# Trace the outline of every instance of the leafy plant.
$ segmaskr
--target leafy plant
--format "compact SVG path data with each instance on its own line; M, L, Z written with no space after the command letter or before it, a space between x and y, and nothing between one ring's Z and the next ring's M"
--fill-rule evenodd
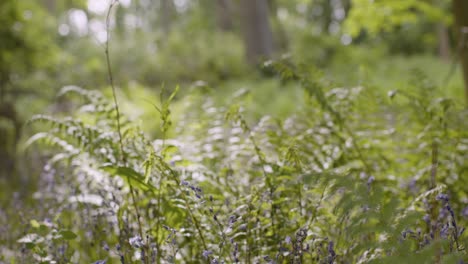
M421 263L447 263L466 260L464 230L465 221L461 216L464 187L455 183L451 177L460 178L464 171L463 154L455 150L467 142L456 115L462 117L463 112L457 112L450 100L425 101L425 97L406 101L399 96L411 96L402 91L390 94L399 105L396 109L382 96L372 94L379 102L368 100L370 91L363 87L349 88L333 88L318 70L302 66L291 67L278 61L269 65L282 76L301 83L307 101L303 110L284 120L266 117L255 123L245 120L242 94L233 95L230 108L216 108L208 95L196 96L199 91L194 89L191 103L175 128L176 138L167 138L167 132L171 125L170 104L176 92L167 97L161 92L161 105L154 104L161 120L162 139L151 140L124 117L120 117L122 140L121 144L115 127L116 109L99 93L75 87L66 87L61 95L76 93L87 102L74 117L62 119L39 115L31 121L51 124L51 130L34 135L29 142L44 142L60 147L49 163L69 172L64 184L73 186L74 197L81 197L79 204L64 202L76 210L83 210L92 204L85 196L98 197L101 202L88 209L94 220L71 213L75 227L65 226L84 240L89 240L108 249L80 256L80 262L117 258L122 263L130 263L138 260L147 263L199 262L270 263L392 263L409 259ZM403 114L397 109L412 109L416 110L407 118L388 123L382 116ZM85 238L81 234L90 224L106 233L106 238L94 233ZM77 252L90 251L81 246L83 242L72 245ZM70 194L61 192L61 199L66 201ZM58 218L66 222L71 220L62 215ZM118 158L123 151L126 157L124 161ZM401 141L408 136L412 141ZM462 144L454 147L452 141ZM54 191L64 190L62 185Z

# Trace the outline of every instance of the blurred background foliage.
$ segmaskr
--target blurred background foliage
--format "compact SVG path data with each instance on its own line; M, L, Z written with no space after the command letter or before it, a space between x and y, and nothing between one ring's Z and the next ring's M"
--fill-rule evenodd
M211 1L207 0L120 0L110 16L110 58L117 85L122 88L125 108L132 116L140 119L146 132L157 133L158 122L152 119L151 103L142 103L142 99L154 100L162 87L181 86L182 91L201 89L223 98L241 88L248 89L251 99L250 113L257 118L267 113L284 117L293 112L301 96L296 85L278 80L259 64L263 59L281 59L289 63L310 65L321 70L336 86L375 85L376 89L395 89L405 84L415 68L424 72L444 95L461 98L463 84L455 65L457 43L451 1L413 0L409 1L325 0L260 0L256 1L222 0ZM110 0L71 1L41 0L5 0L0 3L0 90L2 175L14 173L15 178L27 178L26 173L19 173L15 168L17 149L23 134L23 125L34 112L66 112L71 104L64 99L55 99L58 90L65 85L75 85L109 92L104 46L107 39L106 19Z
M337 75L359 75L356 65L377 66L396 63L392 57L399 56L433 57L434 68L442 65L437 56L450 60L450 53L456 45L451 26L453 22L450 1L413 1L321 0L295 1L265 0L254 4L267 7L266 19L272 35L271 54L256 52L268 58L290 57L293 62L311 64ZM252 72L246 64L245 54L248 47L245 31L253 25L244 25L244 6L250 7L242 1L222 0L172 1L168 0L148 1L126 0L119 3L111 17L111 54L114 71L119 85L124 87L133 82L152 90L158 90L160 85L189 84L200 79L212 86L226 80L256 78L257 72ZM107 37L105 21L109 1L102 0L90 1L9 1L2 1L2 75L2 92L7 97L14 97L19 91L48 94L54 94L61 86L72 84L92 88L106 87L107 81L103 44ZM340 67L348 64L353 72L335 72L334 66ZM432 67L424 64L424 69Z
M213 107L220 108L242 99L247 121L257 121L266 114L279 118L286 118L302 108L307 101L299 84L287 78L278 78L277 73L263 63L269 60L278 60L289 67L304 69L331 87L366 87L372 90L358 105L363 113L381 102L389 103L375 94L396 90L421 96L450 98L457 107L466 105L463 78L463 49L459 29L465 26L463 19L456 19L453 7L459 5L459 0L169 0L120 0L109 16L110 25L105 25L111 0L1 0L0 5L0 187L2 206L14 192L27 197L37 187L35 180L44 161L44 153L34 148L24 151L22 145L33 129L25 125L32 115L42 112L66 115L79 103L56 95L63 86L71 85L98 90L111 97L105 54L105 42L109 41L111 64L123 112L149 135L161 136L160 128L161 124L153 104L159 104L159 94L179 85L181 89L172 105L172 118L175 123L188 117L191 111L206 111L198 104L201 97L211 97ZM412 102L404 97L396 96L395 101L405 114ZM419 110L430 104L417 102Z
M173 87L178 83L183 90L200 88L214 92L221 98L239 88L251 90L252 111L257 117L268 112L284 116L294 109L298 95L294 85L279 81L259 65L262 59L281 59L289 63L310 65L321 70L338 86L373 85L378 89L394 89L402 86L412 74L411 70L417 68L428 76L442 94L462 99L463 85L457 66L457 39L452 10L452 1L413 0L409 1L325 0L262 0L256 1L222 0L211 1L207 0L121 0L110 15L110 43L111 63L117 84L129 98L125 101L135 116L141 115L145 131L155 134L158 126L151 118L151 104L141 103L141 99L158 93L162 86ZM17 145L20 141L24 122L34 113L45 111L58 112L67 111L70 102L54 99L59 88L70 84L92 89L109 89L104 49L107 38L106 18L110 0L71 1L41 0L5 0L0 3L0 88L2 136L1 156L3 161L2 168L10 168L7 174L13 171Z

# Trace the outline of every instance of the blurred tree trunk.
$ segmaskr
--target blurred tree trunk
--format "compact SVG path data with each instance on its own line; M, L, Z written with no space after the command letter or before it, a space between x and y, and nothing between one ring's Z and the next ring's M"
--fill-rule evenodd
M446 62L450 62L450 43L449 39L448 30L446 26L442 23L438 23L436 26L437 37L438 41L438 54L441 59Z
M455 32L457 37L458 49L458 53L459 57L462 67L462 74L464 79L465 89L466 102L468 105L468 0L453 0L453 11L455 19Z
M272 16L273 20L273 28L275 39L274 46L281 51L287 51L288 49L288 40L286 32L278 16L278 5L276 0L269 0L270 6L270 12Z
M223 31L231 31L233 28L232 15L232 4L231 0L216 0L216 4L217 24L219 29Z
M267 0L240 0L240 9L242 27L246 51L247 61L251 64L258 64L262 58L270 58L272 55L274 50L273 45L273 38L269 20L269 9Z
M342 3L343 9L344 7L345 14L344 19L343 21L347 18L352 5L351 0L343 0Z
M0 104L0 124L2 124L0 127L0 178L12 179L15 173L16 154L16 150L18 142L20 138L21 132L21 124L19 120L13 103L1 101Z
M56 13L57 6L56 5L56 0L46 0L45 3L45 5L50 14L55 15Z
M329 34L330 26L332 22L332 16L333 10L332 1L330 0L324 0L323 2L322 0L323 16L322 33L325 34Z
M125 19L125 11L123 7L119 5L116 7L115 18L115 30L118 35L123 36L126 30Z
M161 17L160 21L164 36L166 36L170 33L172 22L174 16L175 10L174 4L172 0L160 0L160 17Z

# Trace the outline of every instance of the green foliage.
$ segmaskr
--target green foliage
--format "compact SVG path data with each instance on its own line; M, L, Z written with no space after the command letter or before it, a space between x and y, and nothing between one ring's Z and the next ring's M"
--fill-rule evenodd
M37 187L22 186L22 193L2 187L0 218L0 262L27 263L393 263L454 263L466 261L467 187L468 134L467 113L459 103L461 80L440 84L449 67L428 56L405 58L388 56L385 52L410 54L433 51L436 43L432 32L436 23L450 24L446 2L416 1L279 1L272 14L276 31L283 31L285 54L280 61L268 61L260 71L252 73L243 63L243 47L236 23L229 32L216 29L214 1L204 1L174 6L169 28L162 28L161 2L131 1L131 7L124 7L124 0L117 11L110 52L116 83L123 84L118 93L120 116L109 99L111 88L93 92L79 87L107 87L106 69L97 35L65 34L55 38L58 26L73 26L68 15L72 7L84 10L92 28L98 28L103 15L86 10L86 0L75 3L56 3L57 18L47 15L39 4L28 1L4 1L0 5L0 77L6 76L7 99L15 98L19 87L42 92L42 87L60 87L64 83L77 83L63 88L49 114L33 116L27 128L37 132L26 142L28 158L35 164L45 162ZM27 96L16 98L23 116L42 107L42 102ZM147 88L159 86L162 81L182 84L171 93L162 87L157 93ZM1 121L0 128L12 129L12 123Z
M420 263L431 263L438 259L443 263L467 259L464 247L466 240L463 231L466 221L461 214L467 186L458 183L466 173L466 154L456 150L466 147L466 127L460 121L465 116L450 99L433 99L431 87L424 83L424 77L420 74L414 85L422 89L417 96L402 90L390 93L391 101L383 93L363 87L333 89L320 71L310 67L273 62L268 65L288 82L300 82L305 99L300 111L285 119L263 118L257 122L246 119L244 103L248 93L240 92L229 98L234 104L228 108L216 108L211 97L196 89L189 94L190 101L174 130L174 139L167 136L168 129L172 126L169 108L175 93L168 96L162 94L160 102L154 105L161 121L162 139L151 140L130 122L122 118L123 149L126 154L125 164L118 158L120 147L115 125L115 109L98 93L74 87L65 88L63 94L78 93L84 100L86 120L80 121L79 117L59 119L40 115L31 122L47 122L53 127L32 137L31 142L42 141L60 147L48 163L60 170L68 171L67 178L56 185L54 193L66 186L73 186L73 195L80 203L69 201L70 192L61 193L58 198L71 213L56 216L63 223L58 233L66 243L81 238L80 243L72 243L69 251L54 255L41 244L37 244L27 252L26 259L35 251L47 256L73 258L80 251L79 263L107 259L129 263L139 260L148 263L221 261L237 263L267 262L286 263L391 263L408 259ZM88 225L106 232L104 237L97 232L84 237ZM86 241L116 250L86 249ZM80 212L93 212L94 218L79 217ZM47 236L40 241L55 241ZM36 220L32 225L42 229Z
M352 2L352 7L347 18L343 23L343 32L350 35L356 42L374 42L382 48L386 48L392 54L412 54L435 53L441 40L435 31L447 28L447 38L449 38L448 29L452 22L451 9L451 1L429 1L421 0L399 1L390 1L382 0L376 1L356 0Z
M437 4L430 3L430 1L416 0L405 1L383 0L374 1L360 0L352 0L353 7L347 20L345 26L347 31L353 36L358 36L362 29L366 29L369 34L374 35L382 31L390 31L397 26L405 24L417 23L421 16L429 20L448 24L450 20L450 16L444 11L443 7L447 6L446 1L437 1Z
M59 245L70 245L70 243L78 237L74 232L66 229L59 229L56 223L53 223L49 221L39 222L36 220L31 220L30 223L32 233L27 234L18 240L18 243L22 243L25 247L27 249L34 253L34 257L35 263L45 264L53 262L54 257L49 254L49 248L56 247Z
M182 28L181 32L175 32L171 34L162 47L162 51L157 62L157 69L162 80L169 81L173 80L182 81L190 81L203 80L211 83L227 79L235 78L247 73L243 62L243 48L239 38L231 33L213 32L207 32L203 31L196 34L187 31L188 29ZM187 43L187 39L190 39L190 44ZM207 45L211 48L206 49ZM224 44L229 43L229 45Z
M31 86L31 81L43 82L44 78L40 74L41 70L50 70L50 66L54 64L56 47L53 41L53 36L47 32L52 26L52 21L46 14L41 6L32 1L3 1L0 5L0 37L1 41L0 46L0 72L1 98L10 100L15 99L22 94L34 93ZM32 70L37 70L36 74L26 77Z

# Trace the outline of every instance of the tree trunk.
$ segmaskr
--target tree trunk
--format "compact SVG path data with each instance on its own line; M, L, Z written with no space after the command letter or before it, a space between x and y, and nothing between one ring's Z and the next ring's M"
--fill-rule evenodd
M455 33L457 37L458 49L458 53L459 57L462 67L462 74L464 79L465 89L466 102L468 105L468 0L453 0L453 11L455 19Z
M436 26L437 35L438 43L438 54L441 59L446 62L450 62L450 44L448 32L447 27L442 23L438 23Z
M333 8L331 0L326 0L322 2L323 14L323 15L322 34L329 34L330 32L330 25L332 24L333 18L332 19Z
M174 17L175 9L174 4L172 0L160 0L160 17L161 15L160 21L164 36L168 36L170 32L171 27L173 18Z
M273 38L268 15L269 13L267 0L241 0L241 17L247 60L250 64L258 64L262 59L269 58L272 56L274 50L273 45Z
M0 128L0 179L4 178L9 179L15 174L16 166L15 168L16 160L16 151L20 137L21 133L21 124L18 119L18 118L14 104L7 102L0 102L0 121L4 122L4 126Z
M275 36L274 41L274 47L278 50L282 52L288 50L288 44L289 46L287 35L285 30L278 16L278 8L277 1L275 0L271 0L269 1L270 7L270 12L273 20L272 20L274 36Z
M351 7L352 3L351 0L343 0L342 3L343 9L344 7L345 14L343 22L348 16L349 14L350 9L351 11Z
M49 12L49 14L51 14L55 16L56 14L57 9L56 0L46 0L45 2L45 6Z
M216 8L217 20L218 28L222 31L231 31L233 28L233 24L231 15L232 9L232 4L231 0L216 0Z

